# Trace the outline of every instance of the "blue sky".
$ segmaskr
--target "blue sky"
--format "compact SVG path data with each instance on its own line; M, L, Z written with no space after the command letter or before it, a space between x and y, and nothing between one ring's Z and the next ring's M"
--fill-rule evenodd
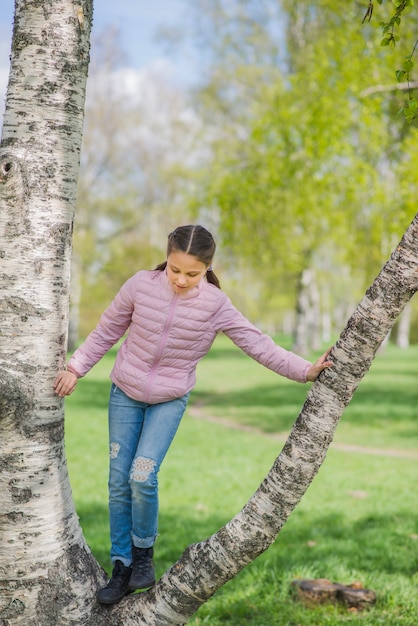
M177 55L174 61L156 37L159 27L163 26L174 27L179 26L187 19L187 10L190 0L95 0L94 5L93 37L109 25L117 27L121 34L122 43L131 66L140 69L162 60L168 64L172 64L174 75L182 83L186 84L192 82L197 73L192 60L193 55L185 53ZM11 41L14 0L0 0L0 97L3 101L8 74L10 45Z

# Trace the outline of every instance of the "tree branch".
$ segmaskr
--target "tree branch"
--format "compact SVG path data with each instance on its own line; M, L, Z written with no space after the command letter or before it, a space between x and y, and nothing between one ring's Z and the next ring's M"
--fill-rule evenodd
M418 88L418 81L414 81L410 82L405 82L389 85L378 85L370 87L360 92L359 96L362 98L367 97L376 93L381 93L395 91L402 91L414 89Z

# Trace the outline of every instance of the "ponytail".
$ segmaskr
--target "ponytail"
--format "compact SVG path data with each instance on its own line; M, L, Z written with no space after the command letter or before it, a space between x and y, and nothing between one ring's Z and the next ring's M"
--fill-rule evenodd
M219 280L218 278L211 267L207 270L206 276L207 282L212 284L216 286L217 288L221 289Z

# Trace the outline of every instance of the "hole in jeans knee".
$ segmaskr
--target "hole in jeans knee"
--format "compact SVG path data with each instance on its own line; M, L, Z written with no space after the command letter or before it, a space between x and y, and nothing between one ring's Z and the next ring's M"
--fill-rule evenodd
M131 480L138 482L145 482L148 478L150 474L154 471L156 464L155 460L144 457L137 457L134 461L132 467L130 476Z

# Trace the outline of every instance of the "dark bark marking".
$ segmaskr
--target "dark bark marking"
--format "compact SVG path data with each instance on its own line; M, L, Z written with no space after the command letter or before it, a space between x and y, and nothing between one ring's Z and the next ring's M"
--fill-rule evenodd
M97 582L97 587L103 584L106 577L105 573L98 565L92 555L87 553L81 546L76 544L69 547L63 555L49 566L47 577L40 579L40 585L36 610L39 619L36 623L42 624L42 626L56 626L62 622L62 616L68 611L68 607L80 602L80 597L74 595L74 591L69 581L68 576L77 581L77 590L80 585L90 588L92 579ZM82 602L86 602L86 598L82 598Z
M0 299L0 313L9 314L14 314L20 317L22 321L26 321L30 317L38 317L45 319L49 313L46 309L37 308L22 298L13 296Z
M28 414L33 411L34 405L33 395L29 389L24 389L24 383L15 376L11 375L8 371L0 367L0 422L7 419L13 423L18 424L23 421Z
M14 239L19 235L28 233L30 230L30 224L27 218L27 209L26 202L30 195L27 172L24 163L18 156L13 154L13 148L4 149L5 142L2 142L3 150L0 150L0 201L5 201L7 206L0 206L5 216L3 237Z
M0 610L0 619L5 626L9 623L5 621L15 618L24 613L25 609L25 605L20 599L14 598L10 603Z
M20 490L16 485L17 480L13 479L15 480L10 481L9 486L10 491L12 496L12 499L15 504L21 504L29 502L32 498L32 491L30 488L26 487Z

